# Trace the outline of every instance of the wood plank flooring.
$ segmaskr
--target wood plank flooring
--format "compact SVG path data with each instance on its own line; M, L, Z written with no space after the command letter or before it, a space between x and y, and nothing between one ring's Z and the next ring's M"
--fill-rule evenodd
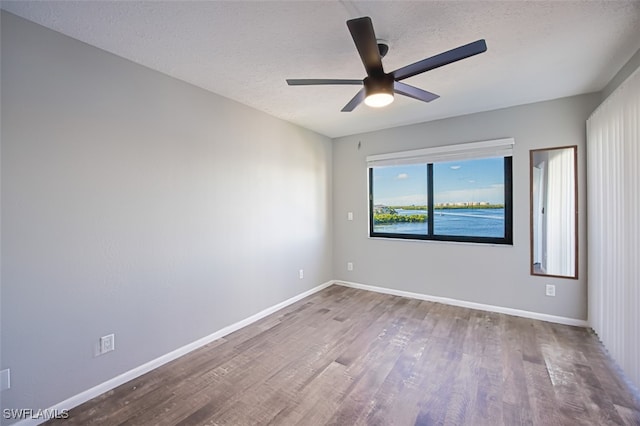
M364 291L334 285L255 323L199 349L71 410L69 419L50 421L50 425L455 425L640 425L640 400L627 385L592 332L585 329Z

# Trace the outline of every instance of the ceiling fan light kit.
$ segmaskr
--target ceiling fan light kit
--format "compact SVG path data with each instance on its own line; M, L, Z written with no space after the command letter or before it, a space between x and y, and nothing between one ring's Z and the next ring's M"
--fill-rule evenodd
M393 76L387 74L377 78L365 77L364 82L365 98L364 103L369 106L378 108L386 106L393 102L394 98L394 88L393 90L394 81Z
M343 108L342 112L351 112L362 102L371 107L383 107L393 102L395 92L424 102L430 102L440 97L435 94L401 82L402 80L451 63L485 52L487 48L484 40L479 40L422 60L398 69L389 73L384 72L381 59L387 53L388 44L382 40L376 39L372 23L368 16L347 21L347 25L366 71L367 75L363 80L329 79L288 79L287 84L292 85L365 85Z

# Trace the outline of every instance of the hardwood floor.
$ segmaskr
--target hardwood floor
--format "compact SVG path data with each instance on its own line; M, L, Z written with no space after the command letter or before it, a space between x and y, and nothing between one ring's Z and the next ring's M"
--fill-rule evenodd
M52 425L246 425L263 424L286 425L575 425L640 425L640 402L618 373L595 336L585 329L358 290L334 285L255 323L127 383L70 411L70 419L48 422Z

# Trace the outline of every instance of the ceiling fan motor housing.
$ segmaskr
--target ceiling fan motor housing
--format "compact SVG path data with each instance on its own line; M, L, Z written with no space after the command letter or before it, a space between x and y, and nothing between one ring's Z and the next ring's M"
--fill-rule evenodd
M394 92L393 85L394 87L394 79L392 74L382 74L382 75L373 77L371 76L365 78L364 81L365 95L368 96L375 94L385 93L389 94L393 96Z

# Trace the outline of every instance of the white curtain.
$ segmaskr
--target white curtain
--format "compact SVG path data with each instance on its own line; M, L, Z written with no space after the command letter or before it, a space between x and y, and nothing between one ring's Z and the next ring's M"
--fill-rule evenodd
M574 150L570 149L549 150L549 156L547 165L548 177L546 218L547 224L546 232L547 256L546 273L553 275L573 276L575 272L575 207L575 187Z
M546 270L546 263L544 263L544 243L545 239L543 237L543 207L544 209L543 195L545 194L544 183L545 164L544 163L533 167L533 236L533 257L534 255L533 263L540 265L541 268L544 267L544 273Z
M587 183L589 323L612 356L636 386L640 388L640 70L637 70L596 109L587 122Z

